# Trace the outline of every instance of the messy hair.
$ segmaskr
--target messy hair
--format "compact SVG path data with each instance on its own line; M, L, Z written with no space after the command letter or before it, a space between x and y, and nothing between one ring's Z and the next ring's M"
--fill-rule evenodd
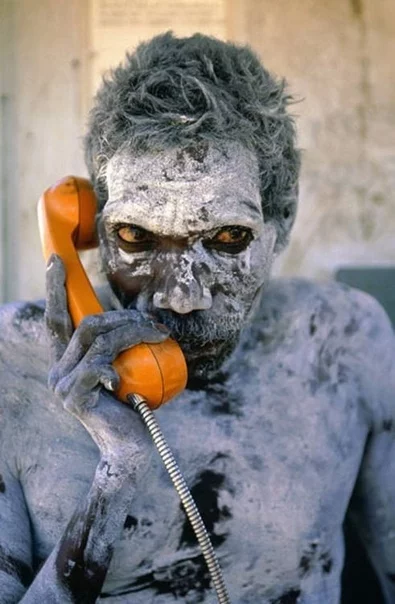
M137 154L177 147L185 147L204 142L213 142L221 145L225 142L238 142L254 152L258 160L262 202L265 219L274 221L278 234L277 247L282 248L285 244L296 213L299 164L299 153L295 146L295 131L293 119L286 111L291 100L284 81L275 79L262 65L255 54L247 47L241 47L199 34L186 38L177 38L168 32L138 46L134 53L126 55L125 62L113 70L104 78L91 110L85 142L86 164L102 209L107 200L106 166L115 152L126 147Z

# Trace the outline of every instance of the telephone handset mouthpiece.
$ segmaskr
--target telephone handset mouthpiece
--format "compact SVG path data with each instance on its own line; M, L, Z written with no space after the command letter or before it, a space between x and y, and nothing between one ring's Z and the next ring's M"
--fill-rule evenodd
M95 224L97 202L90 182L84 178L69 176L64 178L44 192L38 203L38 215L40 235L44 256L47 262L52 253L58 254L64 262L66 271L66 287L70 314L75 328L86 315L104 312L84 270L77 251L96 247ZM120 385L115 394L121 401L128 402L128 395L137 394L144 398L151 409L155 409L178 394L185 388L187 380L187 369L185 359L180 348L176 342L169 338L162 343L152 344L142 343L121 353L112 363L121 377Z

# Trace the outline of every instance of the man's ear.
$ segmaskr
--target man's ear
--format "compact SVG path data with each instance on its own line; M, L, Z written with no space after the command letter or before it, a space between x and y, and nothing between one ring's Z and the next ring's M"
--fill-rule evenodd
M298 187L295 188L294 195L284 198L282 204L279 203L277 211L271 219L275 225L277 233L277 238L274 251L277 255L282 252L289 243L290 235L296 216L297 211Z
M96 175L91 178L92 185L97 199L98 209L98 213L101 213L108 199L108 191L105 176L104 178L99 175Z

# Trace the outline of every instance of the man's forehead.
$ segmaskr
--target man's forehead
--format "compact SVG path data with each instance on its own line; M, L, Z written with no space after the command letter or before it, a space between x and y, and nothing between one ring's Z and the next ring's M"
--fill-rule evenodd
M259 175L257 161L254 154L239 144L232 143L220 148L210 144L180 149L170 149L156 153L149 153L136 157L126 150L120 151L109 162L107 173L107 182L109 197L103 213L107 218L129 222L136 222L146 228L151 221L156 222L160 219L166 231L184 223L184 228L187 218L190 228L195 220L197 229L211 226L224 222L233 223L253 221L261 220L261 201L259 191Z
M251 174L258 176L258 167L255 155L239 143L225 143L220 146L209 143L201 142L181 148L172 148L137 155L126 149L121 150L114 155L108 163L107 172L107 181L109 185L120 185L128 183L142 184L146 181L151 181L153 185L156 180L167 182L192 182L203 179L230 178L246 171Z

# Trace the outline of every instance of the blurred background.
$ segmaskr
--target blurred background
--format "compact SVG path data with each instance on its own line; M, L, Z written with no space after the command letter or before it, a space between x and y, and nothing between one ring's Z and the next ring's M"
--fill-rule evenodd
M85 175L81 139L92 98L104 72L121 61L126 50L132 50L138 42L169 29L180 35L188 35L198 31L253 46L269 70L286 78L297 103L290 108L297 120L303 159L299 212L290 246L277 262L276 273L282 275L300 275L322 280L333 277L338 267L350 266L395 266L395 0L0 0L1 119L0 130L0 301L42 297L44 292L44 263L41 255L36 219L36 202L43 190L66 174Z

